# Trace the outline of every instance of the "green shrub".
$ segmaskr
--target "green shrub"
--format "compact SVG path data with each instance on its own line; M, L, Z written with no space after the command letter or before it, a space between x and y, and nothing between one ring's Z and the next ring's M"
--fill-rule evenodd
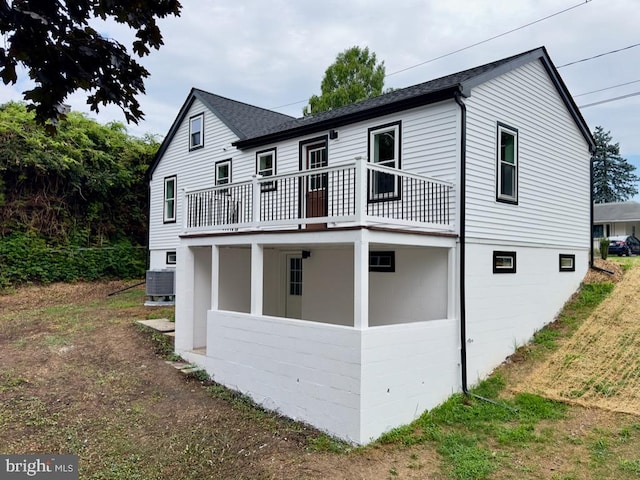
M105 278L140 278L144 276L147 256L146 248L133 246L127 239L100 246L84 246L77 242L61 245L51 245L42 237L34 233L15 233L0 239L0 288L5 288L11 285L33 282L37 283L68 282L83 280L95 280Z
M606 260L608 256L608 250L610 243L610 239L605 237L600 239L600 255L603 260Z

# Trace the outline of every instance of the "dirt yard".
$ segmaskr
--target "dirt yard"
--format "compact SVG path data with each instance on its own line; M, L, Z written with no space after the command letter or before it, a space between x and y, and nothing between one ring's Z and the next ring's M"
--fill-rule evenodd
M439 459L434 451L424 450L418 453L422 468L416 472L405 466L412 461L413 451L376 448L340 454L331 453L331 439L310 428L211 394L197 379L189 378L166 363L155 347L150 333L135 326L135 320L169 313L142 306L143 292L139 289L108 298L107 294L122 287L121 282L21 288L11 295L0 295L0 453L74 453L80 455L81 478L104 479L319 479L323 478L350 479L386 478L390 469L403 474L402 478L443 478L427 472L438 472Z
M311 428L257 409L224 389L214 389L193 377L187 377L165 362L168 353L149 331L138 327L135 320L171 316L171 309L144 307L141 288L106 297L125 285L120 282L26 287L0 296L0 453L72 453L80 456L80 478L92 480L237 479L470 479L544 479L551 480L640 478L640 418L632 415L572 405L564 417L535 424L505 417L504 423L469 425L475 407L460 398L460 420L450 419L436 429L442 437L411 444L418 431L387 444L376 443L365 448L351 449ZM634 326L640 289L640 266L632 269L610 298L596 313L595 326L576 336L593 340L575 346L579 354L558 352L558 358L549 360L548 375L560 375L576 369L590 379L601 375L605 382L570 384L571 378L562 378L558 396L568 391L575 401L590 399L600 390L602 400L636 403L638 372L637 348L640 334ZM503 367L517 373L506 376L508 393L521 372L534 371L542 362L534 359ZM586 372L589 362L610 368L619 363L625 367L624 384L599 370ZM583 350L593 344L602 346L598 360L588 360ZM616 337L614 329L631 323L633 335ZM476 474L471 467L480 462L487 467L482 474ZM452 467L469 463L470 469L456 473ZM589 385L582 395L570 393ZM544 391L545 382L534 385Z

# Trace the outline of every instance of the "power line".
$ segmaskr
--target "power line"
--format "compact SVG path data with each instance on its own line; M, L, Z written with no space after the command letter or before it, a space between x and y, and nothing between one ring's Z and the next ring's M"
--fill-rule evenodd
M579 108L585 108L615 101L631 97L640 95L640 91L633 93L608 99L579 106Z
M555 67L558 69L568 66L587 61L602 57L608 55L630 49L635 47L640 46L640 43L629 45L629 46L614 50L606 52L596 55L578 60L562 65Z
M577 4L541 18L518 27L483 40L456 50L422 62L414 65L409 66L391 73L386 74L384 78L401 73L438 60L472 48L479 45L483 44L533 25L554 17L566 12L582 6L592 1L593 0L585 0ZM269 108L274 110L302 103L309 101L305 99Z
M589 3L592 0L585 0L585 1L544 17L521 26L510 30L473 44L422 62L402 69L388 74L385 76L387 77L418 67L463 51L488 42L501 37L525 28L551 18Z
M611 86L591 91L583 93L577 95L573 95L574 98L604 91L624 86L640 82L640 78L639 80L636 80L624 83Z

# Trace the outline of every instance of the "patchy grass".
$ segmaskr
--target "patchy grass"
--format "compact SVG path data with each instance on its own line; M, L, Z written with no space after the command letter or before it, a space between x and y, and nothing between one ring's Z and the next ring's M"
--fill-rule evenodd
M556 323L538 332L532 343L519 349L518 357L472 390L472 396L454 395L410 424L388 432L370 446L358 448L261 408L246 396L215 383L203 370L184 375L164 363L165 359L177 360L168 337L135 325L137 319L174 317L172 308L142 308L143 293L140 289L105 297L120 285L81 285L17 290L14 295L0 296L0 363L0 430L12 433L0 439L2 453L58 452L79 454L81 478L157 480L179 478L287 479L291 478L352 480L357 478L450 479L552 479L556 480L640 478L640 418L633 416L566 405L525 392L513 393L509 387L521 369L536 363L550 352L557 351L613 288L610 284L587 285L565 308ZM591 378L588 388L611 394L625 378ZM577 354L562 356L563 367L569 369L580 360ZM620 336L619 347L633 350L636 338Z

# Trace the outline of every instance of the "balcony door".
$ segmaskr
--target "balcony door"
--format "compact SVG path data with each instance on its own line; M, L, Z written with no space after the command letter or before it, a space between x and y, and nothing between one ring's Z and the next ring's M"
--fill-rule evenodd
M327 183L328 177L327 173L309 174L306 184L306 218L323 217L327 216L328 207L327 202ZM305 151L305 168L309 171L328 166L326 141L317 143L309 144L304 147ZM320 224L308 224L307 229L321 229L326 228L326 223Z

